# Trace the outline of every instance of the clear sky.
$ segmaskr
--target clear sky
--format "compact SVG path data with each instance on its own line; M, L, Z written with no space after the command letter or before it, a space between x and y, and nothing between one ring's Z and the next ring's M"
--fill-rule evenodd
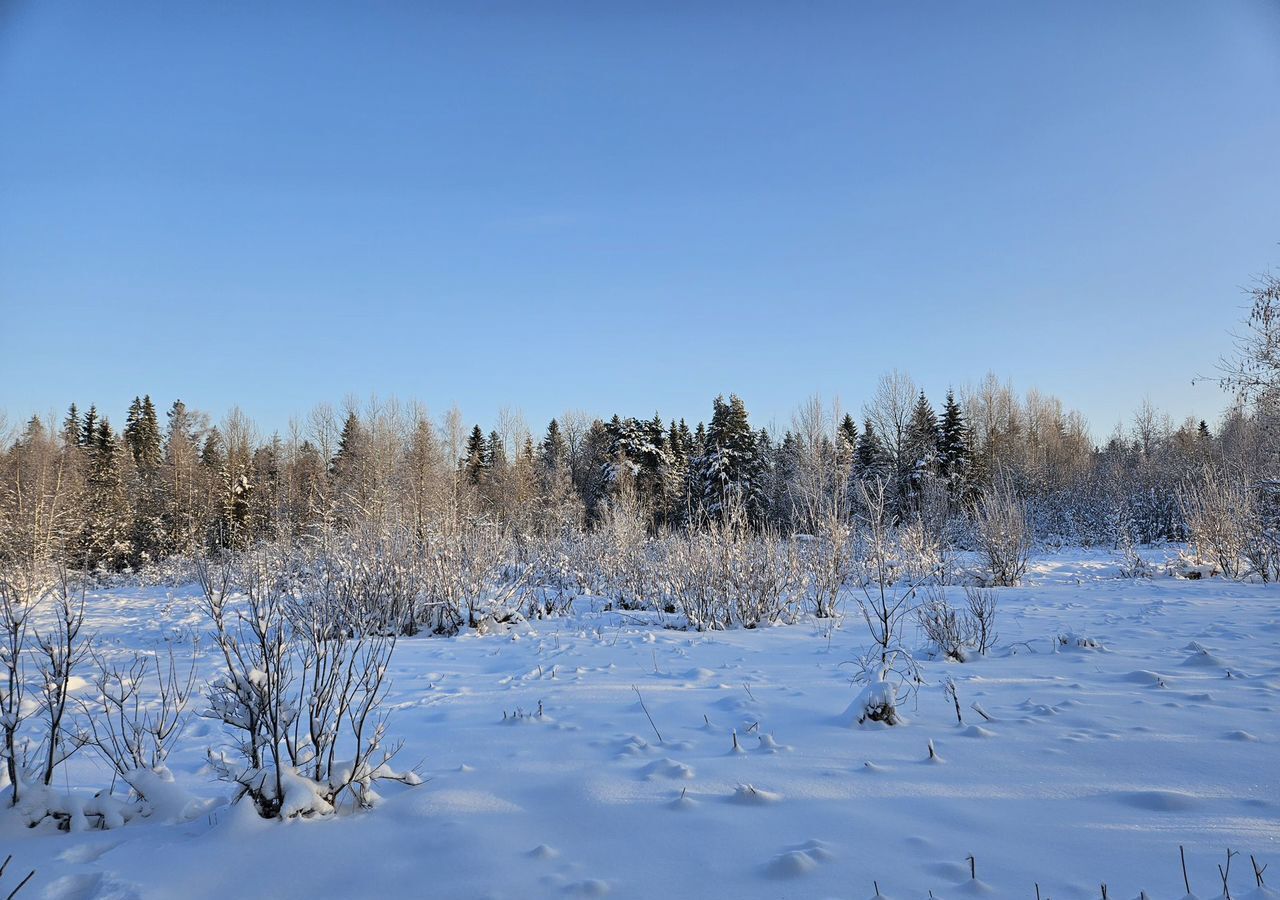
M11 419L94 401L118 420L134 394L150 392L163 410L176 397L218 416L237 403L268 432L317 403L372 393L422 400L436 413L457 402L468 419L490 424L500 406L520 407L536 431L559 410L706 418L714 394L739 392L757 423L785 423L793 406L815 391L857 409L884 370L907 369L938 401L949 385L978 381L987 370L1062 397L1104 434L1146 397L1175 416L1216 416L1225 400L1212 385L1191 386L1228 346L1251 274L1280 265L1280 4L1273 0L872 3L835 2L77 3L0 1L0 405Z

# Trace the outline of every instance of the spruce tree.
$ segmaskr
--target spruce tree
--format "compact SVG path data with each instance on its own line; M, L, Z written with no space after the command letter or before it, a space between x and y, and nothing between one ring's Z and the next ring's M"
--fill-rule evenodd
M837 429L837 459L841 469L847 473L853 462L856 451L859 436L858 429L854 420L850 414L845 414Z
M76 405L73 401L70 405L62 427L62 434L64 445L70 447L80 445L81 425L81 418Z
M864 422L863 430L859 437L855 454L854 473L859 479L869 481L884 478L889 474L890 462L887 453L874 428L872 421L868 418Z
M92 448L96 442L98 437L98 419L96 405L92 404L84 417L81 428L80 445L85 448Z
M954 392L949 390L947 394L943 415L939 428L939 463L940 475L946 479L949 489L953 495L958 496L966 494L970 471L970 455L968 431L960 405L954 397Z
M499 433L495 430L490 432L486 445L485 464L491 475L500 475L506 471L508 464L505 443Z
M138 470L145 477L150 478L160 466L162 461L162 441L155 408L149 395L141 399L136 397L131 405L124 436Z
M698 476L703 508L708 516L721 517L732 503L741 503L752 521L762 521L765 504L762 479L762 468L756 434L751 428L743 400L732 394L726 403L721 395L714 400L712 421L705 431L704 448L698 467Z
M540 457L544 471L551 472L563 469L567 470L569 463L569 448L557 421L553 418L548 425L546 433L540 447Z
M475 425L468 439L462 465L463 472L468 483L479 486L484 480L488 470L488 443L479 425Z
M90 447L87 506L88 514L84 539L86 561L90 568L103 568L114 571L124 568L130 560L133 549L130 539L133 527L129 498L125 485L124 451L107 418L96 420L96 424Z
M914 408L906 430L905 448L903 464L904 472L911 483L916 483L921 479L936 473L938 464L940 435L938 422L935 412L922 391Z

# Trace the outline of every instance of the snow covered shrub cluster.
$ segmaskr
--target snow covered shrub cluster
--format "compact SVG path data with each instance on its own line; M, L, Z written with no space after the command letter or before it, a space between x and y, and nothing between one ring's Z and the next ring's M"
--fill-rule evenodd
M782 541L775 533L752 531L741 517L731 516L724 521L712 523L706 530L674 536L662 542L656 572L664 594L696 630L713 630L734 627L752 628L793 619L805 584L794 543Z
M235 752L209 751L210 764L220 777L235 784L265 818L333 813L345 796L360 807L370 807L379 799L373 785L384 778L416 783L416 774L394 772L389 766L399 747L385 745L385 716L380 706L388 687L387 672L399 631L387 628L385 610L398 604L393 562L383 563L375 558L356 571L340 563L317 570L315 558L308 558L307 579L299 578L291 560L276 550L262 547L240 558L204 565L199 573L204 602L223 670L208 687L206 716L222 722L235 737Z
M987 588L965 586L966 608L958 609L949 602L944 587L932 586L924 591L924 598L916 610L917 620L927 640L941 656L957 662L967 662L974 654L985 655L998 639L995 624L998 603L994 590Z
M51 818L61 829L77 830L92 826L113 827L143 815L176 820L185 817L195 801L177 786L165 764L173 743L183 730L194 683L194 669L179 666L171 655L136 654L129 665L116 664L94 649L91 636L85 635L85 581L37 560L26 566L11 563L0 568L0 728L3 732L4 769L0 781L11 806L18 808L31 825ZM57 778L67 760L81 750L94 751L128 792L120 798L107 788L90 796L59 787ZM72 690L89 662L96 670L90 681L94 690L73 701Z
M973 512L974 531L978 547L986 569L985 578L994 586L1017 586L1025 572L1033 538L1028 522L1026 504L1016 493L1010 481L1006 478L997 480L980 493Z
M533 567L523 557L510 529L496 521L454 522L426 536L417 552L423 554L423 594L415 609L415 622L438 634L455 634L461 627L478 628L509 621L519 616L523 589Z
M1243 472L1223 470L1207 465L1200 478L1186 485L1179 496L1197 559L1212 564L1216 572L1233 579L1255 578L1265 582L1280 580L1280 522L1269 508L1275 501L1265 487L1252 484Z

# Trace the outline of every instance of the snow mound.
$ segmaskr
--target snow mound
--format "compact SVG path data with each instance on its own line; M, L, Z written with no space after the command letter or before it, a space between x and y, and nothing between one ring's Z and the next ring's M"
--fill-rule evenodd
M692 767L665 756L648 764L642 770L645 777L649 779L663 778L678 779L692 779L695 773Z
M791 878L805 875L818 868L818 862L804 850L793 850L782 853L769 863L767 867L767 872L771 877L780 878Z
M1243 730L1236 730L1225 733L1224 737L1225 739L1244 742L1258 742L1259 738L1251 733Z
M757 788L751 784L738 784L729 799L733 802L743 805L770 805L778 802L783 798L780 794Z
M1155 672L1146 670L1135 670L1122 676L1122 680L1131 683L1153 686L1166 686L1163 676Z
M1196 649L1183 661L1182 666L1187 667L1220 668L1225 668L1227 664L1203 646L1197 645Z

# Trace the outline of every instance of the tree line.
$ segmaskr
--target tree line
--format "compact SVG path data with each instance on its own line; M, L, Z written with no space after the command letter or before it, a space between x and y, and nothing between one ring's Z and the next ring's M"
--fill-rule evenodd
M1178 492L1211 464L1260 474L1274 463L1273 442L1256 407L1234 405L1212 429L1204 420L1175 424L1146 404L1100 447L1091 438L1083 416L1037 390L1020 395L992 375L960 397L950 390L936 407L906 374L895 372L883 377L858 418L814 397L799 407L782 433L753 426L741 397L715 398L708 422L615 415L605 420L571 412L550 421L536 439L518 415L504 414L497 429L466 428L456 408L436 422L419 406L388 403L349 404L341 414L322 406L288 434L259 439L251 422L236 409L218 423L176 399L161 417L150 395L135 398L120 430L95 408L71 404L60 424L33 416L0 450L1 505L9 533L42 542L75 568L112 571L145 566L168 557L305 537L322 529L362 524L407 525L421 536L445 522L495 520L527 533L594 528L611 508L632 508L651 532L701 527L739 505L752 525L788 534L812 532L828 509L849 509L859 482L884 482L889 515L905 520L941 503L962 514L982 488L1002 478L1028 503L1034 530L1044 540L1088 544L1186 539Z

